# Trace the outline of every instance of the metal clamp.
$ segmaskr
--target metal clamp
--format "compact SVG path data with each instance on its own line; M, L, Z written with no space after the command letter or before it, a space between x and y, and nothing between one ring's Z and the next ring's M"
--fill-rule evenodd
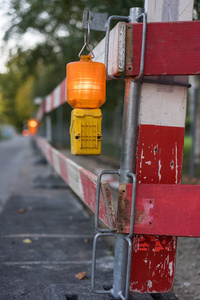
M93 245L93 250L92 263L91 280L91 288L92 292L99 294L112 294L112 289L108 290L96 290L95 287L95 280L96 262L96 256L97 242L99 237L104 236L114 236L115 238L115 233L110 232L105 233L106 232L102 233L97 233L94 238Z
M140 68L139 75L133 78L133 81L140 81L141 83L145 82L146 83L159 84L176 86L180 86L188 88L192 87L190 86L192 85L186 82L182 82L163 80L157 80L153 79L143 78L144 70L145 55L146 41L147 21L147 15L146 13L142 13L135 19L139 22L142 18L143 22L142 41L141 51ZM125 77L119 77L111 75L108 74L108 66L109 46L109 37L110 33L111 21L116 20L129 22L129 17L117 16L114 15L109 17L107 23L106 37L105 48L105 59L106 73L106 77L109 79L120 80L124 80L127 78Z
M138 81L155 84L171 85L176 86L180 86L190 88L191 86L192 85L187 83L174 81L164 80L157 80L153 79L143 78L144 70L145 55L146 39L147 21L147 14L145 13L143 13L137 17L136 20L139 21L142 17L143 21L143 28L142 39L141 54L140 67L140 71L138 76L134 77L133 81Z
M101 183L101 179L104 174L115 174L119 175L119 170L102 170L98 176L97 181L96 199L95 212L95 228L98 232L105 233L109 233L111 232L110 229L104 229L99 227L99 209L100 197Z
M109 47L110 29L111 25L111 21L115 20L128 22L129 21L129 17L116 15L112 15L114 16L110 16L108 19L106 27L107 27L106 33L105 48L105 56L104 61L106 68L106 75L107 79L123 80L126 78L124 77L119 77L111 75L108 74L108 65Z
M96 203L95 212L95 227L97 231L99 231L100 232L96 234L94 238L93 247L92 268L91 277L91 288L94 293L101 294L112 294L113 290L114 289L106 290L96 290L95 287L95 278L96 264L96 260L97 242L99 237L104 236L112 236L116 238L116 233L108 229L105 229L99 228L99 208L100 194L101 178L103 174L116 174L120 175L118 169L118 171L114 170L103 170L99 175L97 181ZM123 238L127 241L128 245L128 252L127 267L126 278L125 293L125 297L122 292L119 292L119 297L123 300L128 300L129 295L130 281L131 270L132 250L132 238L134 231L134 218L135 210L136 188L136 175L128 171L127 176L132 178L133 182L132 193L131 210L130 221L130 229L129 234L125 237Z
M116 234L111 232L109 233L97 233L94 238L93 245L93 253L92 262L91 281L91 291L97 294L112 294L113 290L112 288L109 290L100 290L95 288L95 280L96 264L96 260L97 244L98 238L102 236L111 236L116 237ZM119 292L119 297L124 300L128 300L129 295L130 277L131 266L132 254L132 241L130 237L128 236L124 238L127 241L128 245L128 253L127 270L126 279L125 296L123 296L122 292Z
M139 75L134 78L134 81L138 80L138 81L142 79L144 71L145 52L146 42L146 38L147 22L147 15L145 12L143 13L142 14L138 16L136 20L138 21L142 19L143 20L143 24L142 39L141 55L140 64L140 70Z
M90 28L91 30L102 31L106 31L106 30L105 26L107 21L108 15L107 13L101 13L92 11L88 11L87 10L83 11L82 27L85 29L87 29L87 25L88 23L90 24Z

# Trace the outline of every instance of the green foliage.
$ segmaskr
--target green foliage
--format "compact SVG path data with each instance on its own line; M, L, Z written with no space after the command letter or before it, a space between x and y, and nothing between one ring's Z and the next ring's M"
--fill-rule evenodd
M34 80L34 78L32 77L28 77L25 82L21 85L17 91L16 95L15 100L16 113L18 117L18 121L21 123L25 122L23 121L29 119L34 109L32 98L32 88Z
M109 15L117 14L122 15L127 15L131 6L143 6L143 0L132 1L132 0L117 1L99 0L79 0L75 1L69 0L6 0L6 6L8 9L8 14L11 18L10 25L4 36L6 42L14 38L16 39L16 48L11 50L7 64L8 72L1 75L0 80L1 93L3 98L1 112L3 119L10 122L18 127L22 126L23 118L27 119L34 109L31 103L34 97L41 96L45 96L51 92L55 86L61 82L65 76L65 67L67 62L78 60L77 56L83 44L82 14L85 9L101 12L108 12ZM105 109L112 110L116 103L122 102L123 96L120 88L121 83L113 90L112 83L108 83L108 101ZM40 42L38 41L35 46L31 48L26 45L22 47L18 41L28 32L40 37ZM97 44L104 35L98 32L93 32L91 38L92 44Z
M29 104L34 97L40 96L44 96L50 93L56 85L60 83L65 76L65 67L68 62L78 60L77 56L83 44L83 31L81 28L82 14L85 9L101 12L106 12L110 15L128 15L130 7L138 6L143 7L145 1L141 0L117 0L113 1L107 0L8 0L2 0L1 4L8 8L8 13L11 19L8 30L5 33L4 39L7 43L13 37L16 41L16 47L10 51L10 55L7 63L8 71L6 74L0 74L0 86L3 104L1 109L3 117L17 126L22 126L22 116L19 107L24 106L18 102L22 101L18 95L23 91L27 96L26 98ZM108 82L107 101L103 108L111 111L117 105L122 108L123 98L123 90L121 82L113 88L113 82ZM19 42L26 32L40 38L34 47L30 47L27 44L22 46ZM105 33L92 32L91 37L91 43L94 45L98 43ZM195 0L195 7L198 17L200 10L200 0ZM34 109L30 106L29 114ZM30 77L33 82L30 84ZM30 89L29 93L27 89Z

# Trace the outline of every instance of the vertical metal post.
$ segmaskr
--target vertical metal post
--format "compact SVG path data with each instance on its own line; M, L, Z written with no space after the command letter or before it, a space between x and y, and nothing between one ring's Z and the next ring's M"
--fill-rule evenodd
M46 138L49 143L52 143L52 125L50 112L47 116L46 114ZM48 173L49 175L47 176L50 176L54 174L54 170L52 166L49 163L48 166Z
M141 82L139 81L134 82L132 78L128 77L125 81L125 89L124 110L123 119L122 142L121 158L120 169L120 183L129 183L131 179L126 175L130 172L134 172L135 166L136 145L138 117L139 105L140 94L141 88ZM113 284L113 296L118 299L120 294L124 295L125 293L126 278L127 268L127 263L128 245L126 239L125 241L126 234L117 234L116 240L115 255L114 265ZM132 23L136 22L137 17L144 12L144 8L130 8L130 22Z
M52 141L52 127L51 120L51 116L49 113L46 117L46 138L49 143L53 142Z
M57 125L56 129L57 135L56 133L57 137L57 142L62 144L63 142L63 106L61 106L57 108Z

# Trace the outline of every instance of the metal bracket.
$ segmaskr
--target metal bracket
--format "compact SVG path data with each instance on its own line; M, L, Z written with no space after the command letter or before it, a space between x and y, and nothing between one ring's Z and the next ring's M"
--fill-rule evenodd
M93 245L92 272L91 277L91 288L94 293L101 294L112 294L113 290L114 289L106 290L96 290L95 287L95 280L96 262L97 242L99 237L104 236L112 236L116 238L116 233L111 231L112 230L108 229L99 228L99 209L100 197L101 179L104 174L115 174L120 175L120 171L118 170L102 170L98 176L97 183L96 197L95 218L95 229L99 232L95 235ZM128 256L127 265L126 279L125 292L125 297L122 292L121 290L119 293L119 297L123 300L128 300L129 295L130 281L131 268L132 250L132 240L134 224L135 207L136 191L136 175L128 171L127 176L132 178L133 182L132 197L131 206L130 227L130 231L128 235L124 237L124 239L128 244L128 251L127 258Z
M87 30L88 28L88 22L91 30L102 31L106 31L106 23L108 18L108 14L106 13L101 13L90 11L85 10L83 13L82 26L83 28Z
M108 233L97 233L94 238L93 247L92 267L91 278L91 291L97 294L111 294L113 293L113 289L112 288L108 290L100 290L95 288L95 278L96 264L97 244L98 238L102 237L103 236L112 236L116 238L116 234L112 232ZM132 251L132 241L129 235L123 238L125 239L123 240L127 241L128 245L128 256L127 269L126 278L125 297L121 291L120 291L118 295L122 300L128 300L129 296L130 276L131 267Z
M98 232L105 233L109 233L111 232L110 229L104 229L99 227L99 212L100 196L101 183L101 179L104 174L115 174L119 175L119 170L102 170L98 176L97 181L96 199L95 212L95 228Z

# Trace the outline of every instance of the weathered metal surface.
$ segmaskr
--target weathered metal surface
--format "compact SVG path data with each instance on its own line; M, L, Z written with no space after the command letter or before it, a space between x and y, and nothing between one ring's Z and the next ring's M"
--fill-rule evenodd
M153 23L149 23L147 26L146 45L145 52L145 58L144 75L148 76L151 75L155 76L162 75L196 75L200 74L200 60L199 43L197 38L200 28L200 21L185 22L175 22ZM142 24L138 23L139 24L127 24L127 29L129 41L128 40L127 51L128 58L126 62L126 74L130 76L136 76L139 74L140 66L140 61L142 42ZM132 31L132 38L129 36ZM132 40L132 46L130 44Z
M166 292L170 290L173 283L174 271L174 254L176 250L176 238L173 238L164 236L160 237L156 236L140 235L135 235L133 238L133 248L132 265L132 269L135 269L138 265L142 263L143 270L139 272L132 272L131 279L131 283L130 287L132 291L137 292L147 292L151 293L161 291ZM145 280L144 281L143 274L146 274ZM140 285L137 284L140 283Z

